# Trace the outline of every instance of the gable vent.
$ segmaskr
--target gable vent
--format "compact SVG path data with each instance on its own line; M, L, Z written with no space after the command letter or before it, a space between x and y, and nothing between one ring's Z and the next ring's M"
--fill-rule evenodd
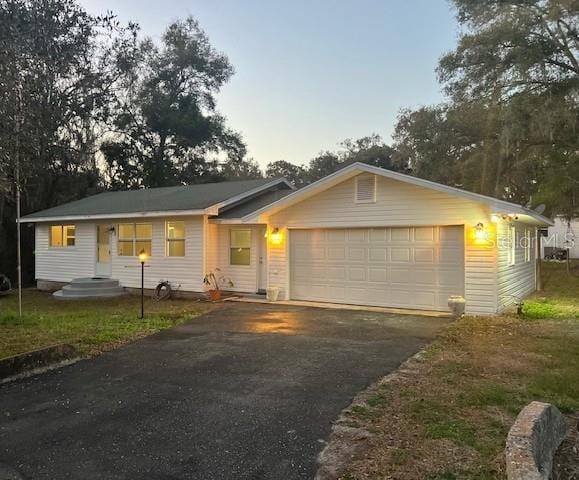
M356 177L355 203L374 203L376 200L376 175L360 175Z

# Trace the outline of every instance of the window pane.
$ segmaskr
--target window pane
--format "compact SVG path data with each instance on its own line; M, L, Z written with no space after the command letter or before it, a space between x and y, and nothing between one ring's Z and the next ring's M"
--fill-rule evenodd
M169 240L168 242L168 246L167 255L170 256L175 256L180 257L185 256L185 241L183 240Z
M66 241L66 246L74 246L75 244L75 227L74 225L72 226L64 226L63 228Z
M250 248L251 244L251 230L247 229L242 230L238 229L233 229L235 230L231 230L231 248L235 247L240 248Z
M119 231L118 235L120 240L132 240L134 237L134 225L132 224L119 224Z
M250 248L230 248L230 265L250 265Z
M143 248L145 252L150 258L151 254L151 241L149 240L143 240L141 241L136 241L135 244L135 255L139 255L142 249L143 251Z
M51 226L50 229L50 245L54 247L59 247L63 246L62 230L62 226L58 225L59 226Z
M133 256L133 242L132 240L130 241L119 241L118 244L118 255L121 256Z
M172 239L185 239L185 229L184 222L180 221L178 222L167 222L167 238Z
M141 239L151 239L152 237L152 224L137 224L135 225L136 229L136 237L134 238Z

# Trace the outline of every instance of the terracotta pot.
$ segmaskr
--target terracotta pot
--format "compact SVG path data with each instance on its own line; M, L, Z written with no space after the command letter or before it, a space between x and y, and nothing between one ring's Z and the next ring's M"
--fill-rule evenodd
M209 292L211 300L215 302L221 300L221 291L219 290L209 290Z

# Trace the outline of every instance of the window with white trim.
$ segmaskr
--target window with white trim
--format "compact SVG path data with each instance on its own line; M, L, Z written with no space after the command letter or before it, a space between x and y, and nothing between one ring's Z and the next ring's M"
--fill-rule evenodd
M509 225L507 232L507 265L510 266L515 265L516 261L516 230L514 225Z
M532 246L531 235L529 230L525 230L525 246L524 244L525 250L525 262L528 262L527 263L531 261L531 256Z
M230 229L230 265L235 265L246 266L251 264L251 229Z
M76 229L75 225L50 225L49 239L49 243L50 247L54 247L58 248L63 247L71 247L75 246L76 238Z
M119 256L138 256L141 251L144 250L148 257L152 255L152 223L124 223L118 225L118 247L117 252Z
M185 257L185 221L168 221L166 224L166 256L175 257Z
M355 203L376 203L376 175L357 175L355 182Z

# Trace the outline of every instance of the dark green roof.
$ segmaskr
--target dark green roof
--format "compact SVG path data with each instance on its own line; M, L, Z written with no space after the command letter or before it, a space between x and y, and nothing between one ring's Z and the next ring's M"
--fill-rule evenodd
M282 180L266 179L213 183L124 191L106 192L44 210L25 216L22 220L30 220L57 217L68 217L119 214L125 215L133 213L194 210L201 210L226 201L260 188Z
M268 190L261 194L238 204L219 213L218 218L221 219L225 219L240 218L253 212L282 198L295 191L288 186Z

